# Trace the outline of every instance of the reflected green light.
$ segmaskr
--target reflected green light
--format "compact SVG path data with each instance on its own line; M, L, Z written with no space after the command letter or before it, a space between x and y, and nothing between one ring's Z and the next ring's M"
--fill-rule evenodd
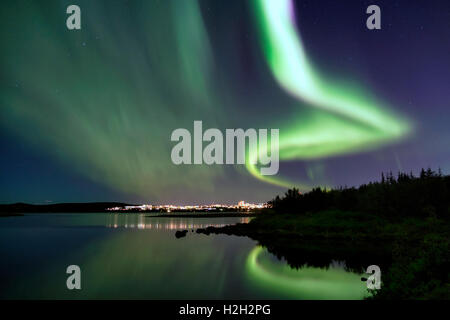
M248 276L255 286L259 287L264 290L280 292L288 298L295 299L363 299L368 293L365 283L360 280L361 275L346 271L341 268L332 268L324 269L309 267L303 267L297 270L290 267L285 263L275 263L266 258L269 258L268 252L261 247L255 247L250 253L247 259L246 266Z
M350 86L328 80L315 71L306 54L293 20L292 2L288 0L275 1L265 0L255 1L256 17L261 30L261 40L266 60L273 75L281 87L293 96L307 103L314 111L307 116L297 120L294 126L280 129L280 160L288 160L299 159L304 160L321 158L353 152L358 152L373 149L388 142L392 142L403 137L411 131L411 127L408 121L399 117L356 85ZM264 176L260 175L256 167L249 162L246 167L252 175L261 180L282 186L291 187L298 184L275 177ZM300 188L308 188L308 185L300 184ZM255 153L249 156L256 157Z

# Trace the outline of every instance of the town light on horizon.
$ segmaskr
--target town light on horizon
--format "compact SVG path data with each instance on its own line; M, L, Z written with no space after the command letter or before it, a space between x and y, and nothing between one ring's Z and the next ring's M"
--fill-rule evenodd
M247 211L251 210L268 208L270 207L268 203L248 203L242 200L238 202L238 204L231 205L223 204L196 205L175 205L171 204L159 205L144 204L132 206L119 206L106 209L109 211L163 211L167 212L180 211L213 211L236 210L243 210Z

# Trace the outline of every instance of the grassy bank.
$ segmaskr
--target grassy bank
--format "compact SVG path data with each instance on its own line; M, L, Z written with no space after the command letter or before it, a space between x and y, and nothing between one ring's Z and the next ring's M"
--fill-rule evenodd
M417 241L423 238L426 234L431 233L444 236L448 231L448 224L443 220L435 218L420 219L418 218L409 218L394 220L389 220L375 215L334 210L313 213L307 213L303 215L293 214L263 214L254 219L248 224L244 224L238 227L244 230L267 236L267 235L274 234L281 236L310 239L339 239L355 241L368 241L372 240L389 241L406 238L410 241Z

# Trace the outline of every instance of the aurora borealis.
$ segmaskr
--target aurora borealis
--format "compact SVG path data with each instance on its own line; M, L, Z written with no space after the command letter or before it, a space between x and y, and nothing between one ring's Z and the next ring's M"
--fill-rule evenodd
M258 2L259 19L263 30L263 49L273 74L282 87L293 95L305 101L312 106L319 108L327 112L319 115L319 122L309 126L305 124L305 120L286 132L281 143L281 159L298 159L319 158L366 148L374 148L383 142L397 139L410 132L406 120L396 118L371 101L369 97L354 89L329 85L323 82L309 63L298 35L295 29L295 21L291 1L277 1L263 0ZM264 180L273 183L278 183L287 187L292 187L299 183L288 183L260 176ZM255 172L250 167L250 172Z
M446 123L449 116L450 28L448 21L449 4L438 0L425 10L417 10L418 1L379 1L383 16L383 30L371 31L365 28L365 8L371 3L364 1L347 1L341 4L332 1L288 0L229 1L222 3L215 1L77 1L82 13L82 30L70 32L65 26L66 8L72 1L5 1L0 14L2 24L0 137L2 178L0 182L1 202L90 201L111 200L160 203L167 202L189 203L250 201L266 201L287 187L296 186L305 191L315 186L355 185L377 179L381 171L414 170L429 166L450 170L448 142L450 131ZM177 128L191 128L194 120L200 120L209 128L276 128L280 130L280 173L276 176L260 176L258 167L248 164L244 166L175 166L170 159L170 133Z

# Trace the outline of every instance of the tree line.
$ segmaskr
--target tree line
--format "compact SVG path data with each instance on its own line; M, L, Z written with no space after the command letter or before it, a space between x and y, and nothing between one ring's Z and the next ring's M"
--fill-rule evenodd
M294 213L298 214L328 210L340 210L376 214L387 218L424 217L448 218L450 210L450 176L442 174L440 168L437 172L429 169L422 169L419 176L415 176L411 173L399 172L395 177L391 172L381 174L381 181L364 184L358 187L342 187L334 189L315 188L306 193L301 193L295 188L289 190L281 197L279 196L268 202L277 213Z

